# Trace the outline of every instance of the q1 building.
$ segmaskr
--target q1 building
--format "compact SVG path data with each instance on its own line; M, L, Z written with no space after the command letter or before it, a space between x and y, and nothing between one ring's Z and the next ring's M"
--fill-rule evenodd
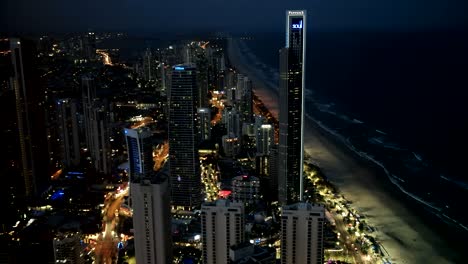
M302 200L303 196L303 144L304 114L303 110L304 102L305 67L306 27L306 10L298 11L287 11L286 16L286 46L280 50L280 102L279 125L279 155L278 174L279 202L282 204L290 204Z

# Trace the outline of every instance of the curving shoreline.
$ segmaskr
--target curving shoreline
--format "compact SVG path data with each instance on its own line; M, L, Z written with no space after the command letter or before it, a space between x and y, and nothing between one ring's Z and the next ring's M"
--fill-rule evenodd
M420 216L405 201L404 197L393 192L390 180L385 174L382 168L354 152L334 135L315 120L307 117L305 125L305 151L327 176L349 200L353 201L359 212L366 215L370 225L377 227L378 232L376 237L382 244L392 258L392 262L401 263L455 263L459 257L453 250L446 248L447 244L441 239L437 233L422 221ZM271 81L262 80L269 77L253 66L257 63L249 63L240 51L238 40L228 40L227 51L230 63L240 71L247 74L253 81L255 92L274 115L278 115L278 107L277 100L278 94L277 87L273 86Z

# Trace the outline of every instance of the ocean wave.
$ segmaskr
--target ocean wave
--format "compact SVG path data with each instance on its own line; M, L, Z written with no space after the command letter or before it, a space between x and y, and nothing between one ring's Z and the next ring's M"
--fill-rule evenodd
M397 150L401 151L403 150L407 150L394 143L385 143L387 144L383 144L382 147L389 149Z
M371 143L379 145L383 145L384 143L382 139L377 137L373 137L375 138L370 138L369 141Z
M423 161L422 156L417 154L418 153L412 152L415 158L420 161Z
M441 178L454 184L464 189L468 190L468 183L467 183L457 180L452 179L442 175L440 175L440 179Z
M315 119L311 115L307 114L305 116L315 123L319 125L323 129L339 139L341 141L351 150L355 153L363 158L373 162L375 164L382 168L385 173L390 181L394 185L402 192L408 196L434 210L438 212L442 212L442 209L414 194L406 190L398 181L402 179L392 175L382 162L377 160L371 155L363 151L359 151L356 147L352 145L350 141L340 134L324 125L323 123Z
M392 177L398 180L399 180L399 181L404 183L406 181L404 180L393 174L392 173Z
M359 124L363 124L364 122L355 118L353 120L354 123Z
M381 134L386 135L388 134L380 130L376 129L375 131Z
M464 225L456 220L450 217L445 214L437 214L438 217L446 223L456 227L464 229L466 231L468 231L468 227Z
M371 144L375 145L388 149L397 150L401 151L406 150L398 145L397 143L391 142L382 137L373 137L368 140Z
M326 126L320 121L315 119L309 114L305 113L305 116L321 127L324 130L333 135L341 140L341 141L346 142L346 138L345 138L341 135L335 131Z

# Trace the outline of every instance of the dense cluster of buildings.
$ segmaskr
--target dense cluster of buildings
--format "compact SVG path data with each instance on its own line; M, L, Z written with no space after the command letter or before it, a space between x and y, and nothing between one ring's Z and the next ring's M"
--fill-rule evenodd
M115 259L123 260L131 245L137 263L182 263L189 258L196 263L324 263L324 241L325 210L323 206L310 203L304 199L303 164L304 81L306 18L305 11L287 11L286 44L280 52L280 101L279 130L275 130L276 120L264 116L254 104L252 82L247 73L241 73L230 67L219 38L206 42L190 42L162 48L144 50L140 59L124 66L112 62L111 51L96 49L103 37L92 32L57 43L45 37L40 39L39 56L34 56L29 43L19 39L2 40L7 52L2 54L2 63L11 65L12 70L1 88L15 98L15 118L8 120L17 132L18 149L11 152L10 162L16 170L4 169L4 173L14 173L21 181L11 183L8 192L11 211L21 202L25 205L3 226L12 226L39 218L29 214L45 214L49 222L52 214L32 206L48 208L54 212L75 206L77 196L67 196L72 186L82 185L86 192L106 193L104 205L90 201L78 213L88 217L99 210L103 218L102 234L84 239L82 234L75 231L49 233L53 240L53 255L56 263L87 263L93 260L84 256L94 254L96 260ZM40 75L31 69L38 57L44 65L50 63L58 67ZM183 243L199 253L180 253ZM278 203L280 211L261 209ZM255 237L261 228L271 228L261 237ZM15 197L19 189L24 191L24 197ZM131 219L129 228L125 228L125 219ZM60 64L72 60L73 67ZM60 73L60 81L51 77ZM273 232L275 222L280 229ZM19 251L22 245L13 244ZM21 225L25 229L32 223Z

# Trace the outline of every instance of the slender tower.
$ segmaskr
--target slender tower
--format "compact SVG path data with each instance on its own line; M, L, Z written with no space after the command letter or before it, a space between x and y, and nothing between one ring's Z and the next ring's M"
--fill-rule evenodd
M13 68L10 84L15 93L15 99L17 118L17 123L19 143L20 163L22 178L24 185L24 196L29 199L42 192L48 185L49 178L48 176L49 154L47 150L47 140L44 104L45 96L45 91L38 73L36 70L36 64L35 43L29 40L14 38L10 38L11 61Z
M306 28L306 10L298 11L287 11L286 16L286 47L280 50L280 105L279 126L280 130L279 141L279 161L278 174L279 200L281 204L290 204L298 201L302 201L303 195L303 155L304 103L305 66Z
M196 69L194 65L175 65L172 71L172 82L169 106L169 152L170 182L172 198L172 207L189 210L200 206L201 202L201 186L200 169L197 146L197 110L196 106L198 99Z
M58 128L61 144L61 153L62 161L66 166L70 167L79 165L80 161L80 145L79 128L77 114L77 104L76 100L69 98L65 98L63 99L58 99L56 103L57 103L57 112Z

